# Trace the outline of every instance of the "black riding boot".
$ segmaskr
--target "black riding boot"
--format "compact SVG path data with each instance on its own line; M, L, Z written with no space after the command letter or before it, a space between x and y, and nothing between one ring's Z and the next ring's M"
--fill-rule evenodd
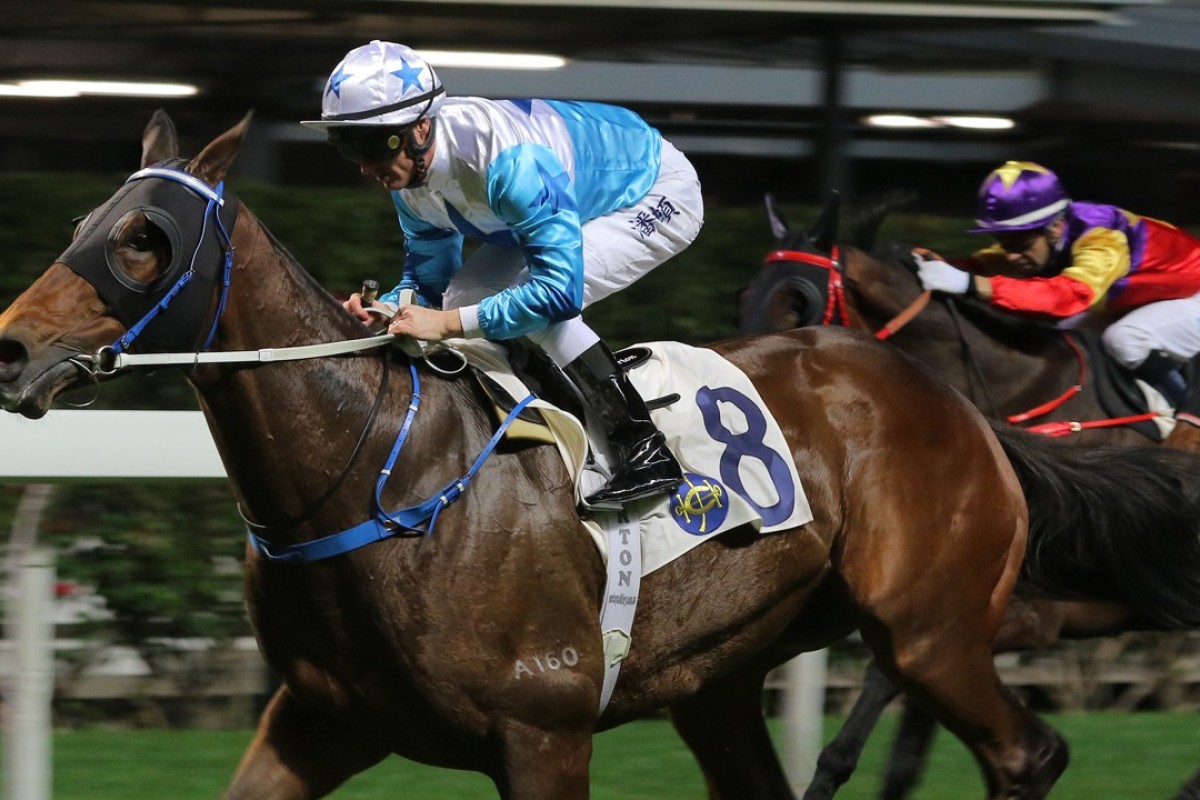
M616 361L611 351L603 342L597 342L563 369L580 390L589 410L600 423L612 447L616 461L608 484L584 500L589 504L602 502L621 503L671 490L684 480L681 467L666 445L664 436L653 423L645 403Z
M1168 355L1165 351L1153 351L1134 371L1134 375L1157 389L1172 406L1177 409L1184 403L1187 388L1181 370L1182 364Z

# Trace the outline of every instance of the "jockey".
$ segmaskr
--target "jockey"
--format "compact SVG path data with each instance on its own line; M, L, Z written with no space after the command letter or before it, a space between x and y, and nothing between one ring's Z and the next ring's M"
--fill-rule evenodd
M608 437L618 461L606 486L585 499L585 503L619 503L669 491L683 481L682 471L640 397L606 345L580 316L582 309L623 288L684 249L696 238L704 217L698 176L689 161L654 129L627 109L592 103L549 100L492 100L475 97L449 97L432 67L409 46L376 40L350 51L331 73L324 90L321 119L300 124L325 131L331 144L390 193L405 239L405 263L400 283L377 301L395 311L388 332L427 341L458 337L504 340L523 336L540 346L574 383ZM357 293L344 306L365 322L371 318ZM398 307L400 290L415 289L420 303ZM464 261L463 237L480 242Z
M1124 314L1103 333L1104 349L1120 364L1160 390L1177 408L1176 416L1200 427L1200 387L1187 392L1179 368L1200 352L1200 240L1171 225L1112 206L1071 200L1053 172L1033 162L1008 161L987 175L978 192L976 227L968 232L992 235L996 243L953 266L943 261L919 259L919 276L926 289L956 294L972 294L994 306L1031 317L1059 320L1098 310Z

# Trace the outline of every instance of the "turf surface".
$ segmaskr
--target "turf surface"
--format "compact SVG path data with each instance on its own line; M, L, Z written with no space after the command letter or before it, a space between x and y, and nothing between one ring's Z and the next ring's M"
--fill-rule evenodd
M54 740L54 797L58 800L210 800L219 796L251 735L249 731L125 731L83 730L59 732ZM1100 797L1127 800L1167 800L1200 765L1200 718L1190 713L1088 714L1047 716L1072 745L1072 764L1050 797L1056 800L1095 800ZM593 800L655 800L705 797L697 767L667 721L650 719L598 735L592 769ZM351 780L332 796L341 800L472 800L497 797L489 781L479 775L434 769L394 758ZM982 782L971 758L956 740L942 732L935 743L931 769L913 800L959 800L983 797ZM885 752L896 718L888 715L868 748L860 771L839 794L839 800L873 800L877 792ZM830 718L826 720L826 737L833 734L841 720Z

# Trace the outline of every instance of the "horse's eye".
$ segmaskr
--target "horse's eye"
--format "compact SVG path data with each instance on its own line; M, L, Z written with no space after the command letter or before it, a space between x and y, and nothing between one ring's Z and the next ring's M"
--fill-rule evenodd
M166 274L173 263L178 240L178 229L171 218L157 209L139 208L128 212L110 228L106 248L106 259L114 275L128 288L140 292Z
M153 246L153 240L146 230L140 230L131 234L128 241L129 246L135 250L142 252L150 251Z

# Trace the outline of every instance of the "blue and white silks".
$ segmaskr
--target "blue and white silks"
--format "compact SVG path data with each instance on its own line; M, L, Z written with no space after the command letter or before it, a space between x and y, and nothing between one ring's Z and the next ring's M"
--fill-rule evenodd
M418 288L424 302L440 308L441 294L461 267L463 238L522 249L530 273L528 282L483 299L478 306L479 328L486 338L497 340L520 336L576 316L583 306L584 271L581 230L582 224L638 202L649 192L659 174L662 136L632 112L622 108L592 103L545 100L493 101L480 98L448 98L437 117L434 148L426 186L391 193L407 243L404 276L397 288L380 298L395 304L400 288Z

